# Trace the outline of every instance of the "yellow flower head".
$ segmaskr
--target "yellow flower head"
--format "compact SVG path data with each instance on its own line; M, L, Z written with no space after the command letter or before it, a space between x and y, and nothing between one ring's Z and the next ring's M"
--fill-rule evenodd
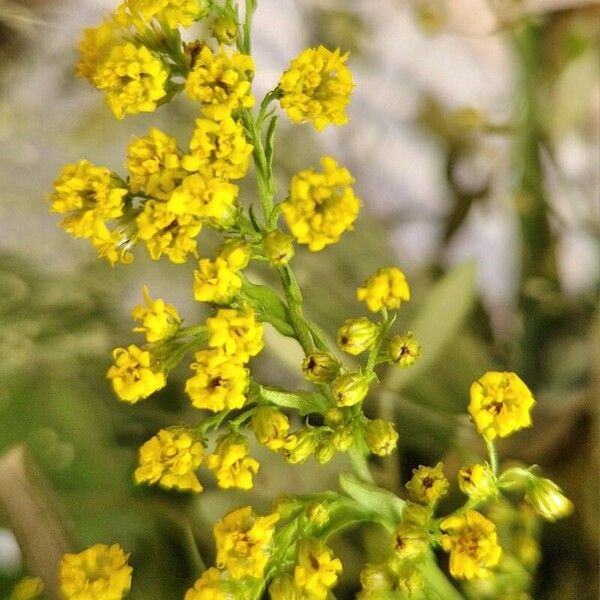
M279 267L287 265L293 257L295 253L293 238L287 234L277 230L273 230L264 235L262 242L264 253L268 261L272 266Z
M420 466L413 470L413 476L406 486L416 500L423 504L432 504L436 502L447 493L449 487L449 483L443 472L443 465L440 461L435 467Z
M302 592L296 585L292 574L288 573L283 573L273 578L269 586L269 596L270 600L303 600L306 598L302 593Z
M206 409L216 412L226 409L230 410L240 408L245 404L246 398L245 394L249 381L249 374L247 369L234 357L224 354L218 349L211 349L198 351L195 356L195 362L190 365L197 374L186 381L185 390L191 399L194 407L201 409Z
M146 136L135 139L128 145L126 166L131 176L130 181L130 188L133 193L137 193L143 190L148 195L157 199L166 199L176 186L179 179L182 179L185 173L180 166L180 155L175 138L166 134L157 128L152 128Z
M326 352L320 351L313 351L305 357L301 366L304 377L309 381L317 383L328 383L335 379L340 373L341 365L334 356Z
M197 245L196 238L202 229L202 225L199 219L189 214L178 215L170 211L166 203L158 201L151 200L144 202L143 211L135 218L138 230L137 236L140 240L144 241L149 254L153 260L159 260L162 255L166 255L173 263L180 264L185 263L189 254L197 257Z
M40 596L44 590L44 584L40 577L32 577L26 576L19 580L15 585L10 596L9 600L34 600L40 597Z
M166 95L165 86L169 75L160 59L153 55L149 49L144 46L139 47L129 42L114 46L106 58L98 67L93 77L94 84L100 90L105 90L107 95L107 101L113 113L118 119L122 119L127 113L151 112L156 109L158 101Z
M464 466L459 470L458 477L458 483L462 492L471 498L478 499L484 499L494 494L498 488L493 474L487 464L473 464Z
M232 112L239 108L248 108L253 106L255 101L250 92L252 79L254 72L254 64L251 56L235 52L230 57L222 46L218 53L214 53L206 44L200 51L187 78L185 86L185 91L190 98L203 104L202 111L207 118L220 121L230 116Z
M163 388L166 384L165 374L152 364L152 359L149 352L141 349L135 345L129 345L127 349L123 348L117 348L113 351L114 365L110 367L107 373L107 378L111 380L114 392L122 400L129 403L135 403L148 397L156 391Z
M115 21L112 19L102 22L99 26L92 28L85 28L83 36L78 45L80 56L79 60L75 68L75 74L79 77L86 79L93 84L94 82L94 77L99 66L106 58L111 48L119 42L119 27Z
M470 392L470 402L468 410L479 432L488 440L493 440L497 437L505 437L522 428L531 426L530 410L536 404L532 394L524 382L515 373L488 371L479 380L471 385Z
M421 346L415 338L413 332L409 332L403 335L396 335L391 338L388 346L388 350L390 358L395 364L401 367L407 367L413 365L421 356Z
M128 556L117 543L111 546L103 544L97 544L77 554L66 554L62 557L59 568L59 590L64 600L121 600L130 589L132 569L127 563Z
M184 491L202 492L202 487L195 472L202 462L204 454L203 446L194 433L183 428L173 428L171 429L162 429L154 436L142 445L139 451L139 466L135 471L134 478L137 483L157 484L166 489L174 488Z
M369 389L369 383L366 377L358 372L353 373L348 373L341 375L334 380L331 385L331 393L335 402L338 407L347 406L352 406L364 400L368 393Z
M217 252L217 257L225 260L231 269L237 272L246 268L249 263L252 256L252 244L244 239L236 238L229 238L222 243Z
M491 575L490 568L498 564L502 551L498 543L495 524L478 512L473 510L467 510L464 515L448 517L441 524L441 529L447 533L442 538L442 546L445 551L450 553L450 561L449 566L451 575L458 579L468 579L485 577Z
M305 49L297 58L291 61L290 67L282 76L279 83L281 93L280 104L292 121L299 123L311 121L317 131L322 131L328 124L341 125L349 122L345 110L353 89L353 82L351 72L345 64L349 54L341 55L339 48L332 52L324 47Z
M256 410L252 417L251 426L257 440L261 444L274 451L280 450L284 446L284 442L289 430L290 425L288 417L276 408L271 406L259 406Z
M305 538L298 543L297 562L294 572L294 580L297 586L302 589L304 596L316 600L325 600L328 596L328 591L337 583L338 575L342 570L342 563L338 558L334 558L331 550L320 540L313 538Z
M207 178L199 174L192 174L185 178L179 186L172 192L167 203L168 209L178 215L193 215L214 226L226 226L235 214L234 204L240 189L236 185L214 178Z
M181 324L181 319L177 310L173 305L167 303L162 299L153 300L150 295L146 286L143 289L143 294L146 305L138 305L132 311L132 316L134 320L138 320L142 323L132 331L144 333L148 342L151 343L158 342L169 338L176 334Z
M231 581L227 579L227 574L214 567L211 567L203 572L200 578L195 582L194 587L188 590L185 595L184 600L236 600L235 591Z
M250 490L253 486L253 475L258 472L260 465L256 460L248 456L248 443L244 437L236 434L228 434L217 441L214 454L208 455L207 460L207 465L215 474L219 487L226 489L233 487Z
M219 568L226 569L232 578L237 580L247 576L258 578L262 576L271 551L272 540L275 530L275 525L279 519L279 514L275 513L265 516L257 516L250 505L230 511L214 526L214 534L217 548L216 563Z
M232 309L220 309L214 317L207 319L206 326L209 334L208 345L214 348L221 348L226 355L235 356L240 362L246 362L261 351L264 345L263 338L263 324L257 321L253 309L246 305L243 311Z
M217 257L214 261L207 259L200 259L198 268L194 273L194 298L200 302L209 302L217 304L229 304L242 287L242 280L223 258Z
M204 3L199 0L125 0L124 5L132 16L135 22L139 21L142 24L153 19L158 19L166 22L171 29L175 29L180 26L188 27L203 14L202 6Z
M377 312L384 308L395 310L400 308L402 302L410 300L410 290L404 274L398 268L393 267L389 268L381 268L365 282L364 287L357 289L357 297L359 301L364 301L370 311Z
M299 243L306 244L311 251L320 251L327 245L335 243L345 231L352 229L361 204L360 200L355 196L351 184L355 181L347 169L339 166L333 158L326 156L321 158L322 172L317 172L313 169L302 171L292 177L288 199L281 204L282 211L290 231Z
M243 127L240 123L229 117L219 121L208 119L197 119L195 128L189 146L190 152L183 159L182 164L187 171L193 172L200 171L207 172L218 178L225 180L238 179L245 176L249 167L249 159L253 149L252 145L247 142Z

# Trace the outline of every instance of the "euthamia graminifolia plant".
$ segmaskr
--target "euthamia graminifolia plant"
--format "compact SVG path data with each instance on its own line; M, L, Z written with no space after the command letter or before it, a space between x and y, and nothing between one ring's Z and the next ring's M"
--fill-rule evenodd
M505 491L516 492L542 517L552 520L569 514L572 505L553 482L539 477L531 467L500 470L494 441L531 424L532 393L514 372L487 372L471 386L468 412L488 447L487 461L461 467L457 483L467 499L463 506L443 516L436 509L450 486L441 464L416 468L408 485L409 501L375 485L366 462L370 454L385 457L395 450L398 437L392 422L365 417L362 406L382 364L410 368L422 352L411 332L394 332L397 311L411 296L403 271L388 265L369 275L356 294L373 316L347 319L338 331L337 344L342 351L363 359L358 368L345 367L331 350L320 327L304 317L302 293L291 265L297 243L319 253L352 228L362 203L353 192L353 176L331 156L293 176L287 191L277 193L272 171L277 104L294 123L309 123L317 130L347 124L346 110L354 85L345 54L322 47L307 49L293 59L275 87L256 103L252 88L251 30L256 1L246 0L243 15L233 0L125 0L105 22L84 32L76 72L103 93L116 118L155 110L182 92L199 110L185 146L156 127L127 146L125 177L85 160L64 166L49 197L52 211L66 215L60 225L74 236L86 238L111 265L132 262L134 246L143 244L154 261L164 256L174 263L197 261L191 288L195 299L215 309L205 323L184 325L175 306L143 289L143 302L131 312L146 343L117 348L107 375L119 400L135 405L165 386L170 371L183 360L189 361L190 375L183 390L198 413L198 422L161 429L140 448L135 482L190 493L203 492L198 469L205 465L221 488L250 489L261 464L249 454L248 435L293 465L313 457L323 465L337 452L348 452L356 475L341 475L341 490L278 499L269 515L258 515L250 505L231 510L215 525L216 565L203 572L184 600L257 599L267 593L272 600L330 599L343 565L327 545L330 536L363 522L382 525L389 557L380 564L364 566L359 598L462 597L437 566L433 549L449 553L449 573L457 579L489 578L504 562L495 522L490 518ZM60 567L60 592L65 599L119 600L129 592L132 572L127 555L118 545L97 544L78 554L65 554ZM248 364L262 349L264 323L298 342L306 356L299 366L307 382L305 390L290 390L262 385L252 377ZM244 272L251 261L265 261L278 273L281 290L251 282ZM245 206L238 201L239 189L235 182L247 175L252 161L260 204ZM204 227L220 232L223 241L215 256L199 258L197 239ZM207 39L183 43L179 29L203 20L212 32ZM296 415L302 426L293 430L291 416ZM209 434L217 433L215 444L209 444Z

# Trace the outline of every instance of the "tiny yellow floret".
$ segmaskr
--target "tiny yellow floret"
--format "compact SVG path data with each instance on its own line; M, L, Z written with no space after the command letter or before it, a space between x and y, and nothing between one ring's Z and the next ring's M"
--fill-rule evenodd
M399 309L402 302L410 300L410 290L404 274L398 268L392 267L390 268L381 268L372 276L366 281L364 287L357 288L357 299L366 303L368 309L372 312L378 312L384 308L394 310Z
M490 468L487 464L472 464L463 466L458 473L458 483L462 492L471 498L475 499L482 500L491 496L497 492L497 486L495 478Z
M420 466L413 470L413 475L410 481L406 484L406 488L410 491L415 500L423 504L434 504L447 493L449 487L449 483L443 472L443 463L439 462L435 467Z
M342 563L338 558L334 558L332 551L320 540L313 538L305 538L298 543L297 562L294 572L294 582L303 591L304 597L316 600L325 600L328 596L329 590L337 584L338 575L342 570Z
M78 48L80 56L75 68L75 72L76 76L86 79L93 84L96 73L98 68L106 58L113 46L119 43L119 28L114 19L103 21L99 26L92 28L84 28L83 37L79 43Z
M203 8L204 2L201 0L125 0L124 4L135 22L143 25L152 19L157 19L166 22L171 29L175 29L180 26L189 27L204 14Z
M62 557L59 568L59 591L63 600L122 600L129 590L131 585L132 568L127 564L128 556L118 544L110 546L103 544L96 544L78 554L66 554Z
M194 272L194 299L200 302L207 302L224 305L229 304L242 287L242 281L234 269L232 269L226 260L217 256L214 260L206 259L199 260L198 268Z
M234 600L236 591L227 576L227 574L214 567L211 567L203 572L200 578L195 582L194 587L188 590L184 596L184 600Z
M479 432L488 440L493 440L497 437L505 437L522 428L530 427L532 423L530 413L535 403L534 397L524 382L514 372L502 372L488 371L480 379L472 384L470 390L470 402L468 410Z
M253 475L258 472L260 465L256 460L248 456L249 449L247 441L243 436L235 434L228 434L218 440L216 445L214 454L208 455L206 463L208 468L214 472L219 487L226 489L234 487L247 490L253 488Z
M251 424L252 429L258 442L262 445L273 451L277 451L283 448L290 426L288 417L276 408L271 406L259 406L254 413L252 417Z
M207 319L206 326L209 334L208 345L214 348L221 348L225 354L236 357L241 362L248 362L251 357L257 355L262 349L264 345L263 338L263 324L257 321L254 310L249 306L245 306L242 312L235 309L219 309L216 316Z
M134 328L133 331L144 333L148 342L153 343L167 339L175 335L179 329L181 324L181 319L177 310L173 305L167 303L162 299L152 299L146 286L143 289L143 294L146 305L139 305L134 308L131 313L134 320L140 321L140 326Z

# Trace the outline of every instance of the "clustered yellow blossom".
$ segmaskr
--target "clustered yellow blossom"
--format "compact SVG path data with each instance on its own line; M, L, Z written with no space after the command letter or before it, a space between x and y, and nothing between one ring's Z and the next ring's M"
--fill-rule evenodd
M282 212L289 228L297 242L308 245L310 251L320 251L326 246L337 242L344 232L352 229L361 204L360 200L356 197L351 186L354 180L348 169L339 166L333 158L325 156L321 158L322 172L317 172L313 169L303 170L292 177L288 199L281 204Z
M259 406L253 414L251 424L252 429L258 442L271 450L275 451L282 450L290 427L289 418L275 407L269 406Z
M75 72L78 77L87 79L90 83L94 83L93 79L99 66L106 57L109 50L113 46L118 42L119 36L119 31L118 24L113 20L102 22L99 26L92 28L85 28L83 37L79 43L78 47L80 58L75 68Z
M213 260L207 259L201 259L194 273L194 297L197 301L204 302L209 302L217 304L228 304L239 291L242 286L242 280L234 269L230 267L229 263L223 258L217 257Z
M166 489L176 488L183 491L202 492L202 487L195 472L202 462L204 454L204 449L200 441L193 432L184 428L173 428L169 429L162 429L139 449L139 466L135 471L134 478L137 483L157 484Z
M445 533L442 538L442 546L445 551L450 553L450 561L449 566L452 576L459 579L469 579L489 576L491 573L490 569L498 564L502 551L498 543L495 524L478 512L473 510L468 510L462 515L451 516L441 523L441 528Z
M177 310L173 305L167 303L162 299L153 300L150 295L146 286L143 289L143 294L146 305L138 305L132 311L132 316L134 320L140 321L140 326L136 328L132 331L144 333L147 341L150 343L158 342L169 338L176 334L181 324L181 319Z
M304 597L316 600L326 600L329 590L336 585L339 574L342 570L342 563L338 558L334 558L332 551L321 540L314 538L304 538L298 544L296 564L294 571L294 583L301 591Z
M114 363L107 372L107 378L111 380L114 392L122 400L129 403L134 403L146 398L166 385L166 377L158 365L153 364L153 360L149 351L141 349L135 345L130 345L126 348L116 348L113 352Z
M233 600L235 591L233 587L232 582L228 580L227 575L215 567L211 567L203 572L201 576L195 583L193 587L186 592L183 600Z
M246 362L261 351L264 345L263 338L263 325L256 320L256 316L251 307L247 306L241 311L234 309L219 309L215 316L207 319L206 324L209 335L208 343L210 347L219 348L227 355L234 356L242 362Z
M253 485L253 477L258 471L260 466L257 460L248 456L249 449L247 441L243 436L232 433L224 436L217 441L214 453L207 456L206 464L208 468L214 472L219 487L226 489L234 487L241 489L251 489Z
M135 21L143 22L147 22L153 19L159 19L165 21L172 30L179 26L188 27L204 13L203 8L204 4L203 0L125 0L123 5Z
M275 529L275 525L279 519L279 514L275 513L265 516L258 516L249 505L233 510L225 515L214 527L214 534L217 550L216 563L219 568L226 569L232 578L238 580L247 576L258 578L262 576L271 551L272 541Z
M42 580L38 577L33 577L27 576L20 579L14 586L9 600L35 600L40 597L44 590L44 585Z
M494 476L487 464L473 464L464 466L459 470L458 477L458 483L461 491L471 498L478 499L484 499L494 494L497 488Z
M202 112L206 117L219 121L231 116L232 112L240 108L251 108L254 104L254 98L251 94L251 80L254 73L254 64L251 56L235 52L229 55L222 46L215 54L208 45L204 45L196 56L193 66L187 77L185 85L185 91L190 98L202 103Z
M279 84L281 106L292 121L299 123L311 121L317 131L322 131L328 124L343 125L349 121L345 110L353 89L352 75L346 64L348 54L341 55L339 48L332 52L321 45L318 48L310 48L303 51L298 57L291 61L290 68L282 75Z
M400 308L402 302L410 300L410 290L404 274L398 268L393 267L389 268L381 268L372 276L366 281L364 287L358 288L357 293L358 300L364 301L368 308L372 312L378 312L384 308L394 310Z
M449 483L443 472L443 465L440 461L435 467L420 466L413 470L413 475L410 481L405 485L415 499L422 504L434 504L447 493L449 487Z
M59 568L59 590L64 600L121 600L130 589L132 569L127 563L128 557L119 545L97 544L77 554L65 554L62 558Z
M470 402L468 410L479 432L488 440L493 440L497 437L505 437L522 428L531 426L531 419L530 412L535 404L534 397L524 382L515 373L488 371L480 379L472 384L470 391Z

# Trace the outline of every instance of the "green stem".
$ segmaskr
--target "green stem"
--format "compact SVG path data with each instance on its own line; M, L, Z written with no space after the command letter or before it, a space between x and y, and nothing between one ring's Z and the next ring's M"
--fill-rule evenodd
M294 274L290 267L286 266L279 269L280 276L286 299L291 323L296 335L298 341L302 347L305 354L307 355L313 350L315 346L310 329L304 317L302 307L302 299L301 292Z
M357 476L363 481L369 483L375 483L374 479L368 467L367 461L360 453L356 448L353 448L348 451L348 455L350 459L353 468Z
M485 439L485 441L488 452L490 463L490 467L494 476L497 477L498 473L498 454L494 442L489 440Z
M431 594L429 597L441 600L465 600L462 595L450 582L441 570L435 561L435 559L432 555L429 560L423 565L421 569L425 582L425 588L427 592Z

